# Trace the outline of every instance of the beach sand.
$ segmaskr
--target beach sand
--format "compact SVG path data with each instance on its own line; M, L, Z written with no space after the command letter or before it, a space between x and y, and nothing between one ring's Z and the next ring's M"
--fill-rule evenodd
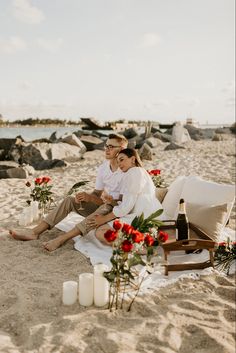
M94 307L84 308L77 303L72 306L63 306L61 301L62 295L62 282L69 280L77 281L80 273L93 271L88 259L79 252L74 250L72 240L54 252L48 253L42 248L42 242L56 236L60 232L54 229L43 234L39 240L26 242L16 241L7 235L7 228L16 227L19 215L26 204L30 191L25 185L25 180L17 179L0 180L0 220L0 267L1 271L0 282L0 352L7 353L39 353L71 353L75 352L96 353L136 352L189 353L235 353L235 276L223 276L216 274L201 276L198 280L183 279L173 284L137 298L130 312L120 310L110 313L107 309ZM158 168L162 170L162 175L169 184L179 175L198 175L208 180L233 184L235 180L235 139L231 136L225 141L192 141L187 143L184 150L164 151L166 143L159 142L152 161L145 161L145 167L149 169ZM103 151L94 151L85 153L84 159L65 168L38 172L34 176L50 176L53 181L53 190L56 194L56 202L60 201L72 185L79 180L91 180L88 189L93 189L95 179L96 167L103 159ZM231 215L229 226L235 230L235 207Z

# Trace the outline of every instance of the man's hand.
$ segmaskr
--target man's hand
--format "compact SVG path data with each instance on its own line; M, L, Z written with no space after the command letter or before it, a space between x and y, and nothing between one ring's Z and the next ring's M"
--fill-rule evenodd
M86 202L90 202L90 194L89 194L85 192L79 192L81 193L77 193L75 196L75 201L76 203L80 203L82 201Z

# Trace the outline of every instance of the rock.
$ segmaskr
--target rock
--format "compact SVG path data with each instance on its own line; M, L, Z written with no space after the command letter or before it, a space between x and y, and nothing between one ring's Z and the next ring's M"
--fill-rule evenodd
M94 145L94 150L104 150L105 142L101 142L101 143Z
M22 146L22 148L20 152L21 156L21 163L29 164L33 166L38 163L48 158L48 155L47 155L49 148L49 144L45 144L40 143L33 145L34 144L30 144L26 146Z
M70 162L74 162L80 160L82 156L81 149L80 147L72 145L67 144L67 143L60 142L51 145L50 155L50 159L64 160Z
M222 133L215 133L212 138L212 141L226 141L230 139L230 135L225 133L221 134Z
M138 135L138 134L137 130L133 128L128 128L130 129L126 129L126 130L121 132L122 136L123 135L128 139L130 139Z
M11 167L7 169L2 169L0 166L0 179L13 178L26 179L29 175L27 171L22 167Z
M136 139L134 138L130 139L128 141L128 148L135 148L136 146Z
M1 138L0 141L0 150L2 150L1 155L1 160L4 160L8 158L8 154L10 150L15 144L17 140L15 137L14 139L8 138Z
M2 170L6 169L15 168L19 167L19 164L17 162L13 161L0 161L0 169Z
M182 125L176 124L173 128L172 133L172 137L171 142L179 144L187 142L191 140L191 138L189 134L187 129L185 129Z
M79 147L80 149L81 154L85 153L86 152L86 148L82 141L80 141L80 139L74 134L69 134L71 135L63 136L61 139L62 142L75 146Z
M88 136L84 135L82 135L80 139L86 147L87 149L87 151L91 151L94 150L95 145L102 143L103 141L102 139L89 135Z
M144 160L152 160L152 150L150 146L146 143L145 142L141 148L140 147L139 154L141 159Z
M3 160L4 160L5 156L5 151L2 149L0 149L0 161Z
M224 128L217 128L215 131L216 134L230 134L231 132L230 128L226 127L222 127Z
M50 136L49 138L50 142L54 143L55 142L58 140L57 133L57 131L54 131Z
M154 137L150 137L144 141L148 143L150 147L155 148L159 146L161 144L162 146L163 142L159 139Z
M57 159L52 159L54 160L44 160L34 165L34 167L36 170L53 169L51 168L63 167L67 166L67 163L65 161Z
M34 175L35 174L35 170L33 166L26 164L25 166L25 163L22 167L27 171L29 175Z
M153 137L160 139L162 142L171 142L172 136L168 134L164 133L157 132L155 133L154 133Z
M169 150L184 149L186 148L182 146L180 146L174 143L171 143L165 147L164 150L167 150L165 151Z

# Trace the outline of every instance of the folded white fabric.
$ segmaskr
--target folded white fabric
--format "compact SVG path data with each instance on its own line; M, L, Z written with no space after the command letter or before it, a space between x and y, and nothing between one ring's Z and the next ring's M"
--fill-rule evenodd
M179 271L169 272L168 276L164 276L164 269L161 263L162 262L163 254L161 247L159 253L160 253L159 264L155 267L155 271L149 275L146 274L145 280L143 281L140 293L144 293L151 290L166 286L179 280L179 279L186 278L198 279L200 275L209 274L215 271L211 267L203 270L197 270ZM79 251L85 256L90 259L91 264L94 265L98 263L103 263L111 267L110 259L112 252L112 247L104 245L99 242L95 236L95 231L91 230L85 237L78 236L74 238L75 243L74 248ZM170 252L169 260L171 264L178 263L202 262L209 259L209 255L208 251L204 250L199 254L190 254L186 255L183 251ZM75 213L71 213L61 222L57 226L57 228L64 231L68 231L73 228L75 224L81 221L82 217ZM225 241L228 237L233 241L235 241L236 234L232 229L224 228L221 233L219 241ZM232 265L232 271L236 270ZM144 268L140 269L142 273Z

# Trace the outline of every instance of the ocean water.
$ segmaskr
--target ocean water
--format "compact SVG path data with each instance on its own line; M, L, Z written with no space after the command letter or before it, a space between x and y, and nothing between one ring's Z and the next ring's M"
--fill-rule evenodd
M62 127L24 127L20 126L22 127L0 127L0 138L15 138L15 137L20 135L26 141L30 141L42 138L49 138L53 132L57 131L57 137L60 137L66 133L70 132L81 131L81 130L78 126ZM208 124L210 125L201 125L198 127L203 128L210 128L212 129L231 125L225 124L212 125ZM97 130L107 135L112 132L110 131L112 130ZM138 129L140 133L144 131L144 127L141 127Z
M68 132L74 132L80 130L82 130L77 126L69 127L0 127L0 138L15 138L15 137L20 135L26 141L31 141L36 139L45 138L49 138L53 132L57 131L57 137L61 137L63 135Z

